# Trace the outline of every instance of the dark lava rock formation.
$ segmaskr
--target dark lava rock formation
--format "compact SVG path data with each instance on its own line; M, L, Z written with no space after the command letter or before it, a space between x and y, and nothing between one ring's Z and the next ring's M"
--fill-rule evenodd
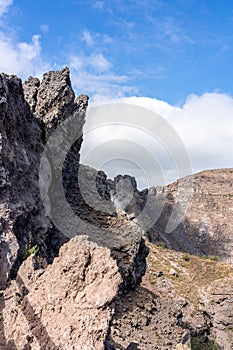
M42 81L31 77L23 84L17 76L0 75L0 136L1 140L0 189L0 350L105 350L200 349L232 349L232 266L219 262L183 254L178 250L198 255L218 255L222 260L232 263L232 170L210 171L194 175L163 188L152 188L138 192L135 179L127 175L120 175L113 181L108 179L104 173L80 164L79 152L82 143L88 96L82 95L76 98L71 85L68 68L58 71L45 73ZM178 226L171 231L167 230L168 218L183 211L184 215ZM150 254L143 238L149 238ZM154 246L156 242L165 244L160 247ZM187 183L191 185L187 196ZM160 209L162 215L155 219Z
M137 224L116 215L115 208L111 202L108 183L105 174L79 164L79 152L82 141L82 132L88 100L87 96L82 95L76 98L71 86L68 67L60 71L45 73L42 81L31 77L23 84L16 76L0 75L1 149L1 193L0 282L2 290L0 348L5 349L79 349L103 349L114 308L114 302L122 293L140 283L145 272L148 250L142 237L142 230ZM66 141L69 145L71 135L62 124L70 119L75 122L78 138L71 143L61 169L59 169L59 154L53 159L49 158L48 153L59 145L59 138L50 149L45 146L60 126ZM50 219L56 218L56 209L61 210L60 222L67 223L68 219L65 208L60 208L60 192L57 173L58 169L62 174L62 190L75 216L80 219L70 234L58 229ZM39 180L41 157L46 158L48 171L46 180L41 184ZM98 204L105 200L107 211L102 210ZM27 269L32 254L36 254L37 258ZM53 261L58 254L59 248L65 243L58 258ZM41 193L46 193L46 197L42 203ZM12 293L17 296L16 301L10 297ZM89 203L85 201L87 194ZM9 296L10 304L6 303ZM42 314L49 318L44 319Z

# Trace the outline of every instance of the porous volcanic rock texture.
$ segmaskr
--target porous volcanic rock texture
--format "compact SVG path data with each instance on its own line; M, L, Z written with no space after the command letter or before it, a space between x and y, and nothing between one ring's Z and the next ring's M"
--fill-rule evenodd
M104 349L104 343L114 308L114 300L118 293L119 287L122 281L116 262L111 256L109 248L98 247L95 243L90 242L83 236L77 236L62 246L58 258L44 271L39 266L38 260L36 272L32 266L32 261L25 261L19 269L17 279L5 295L5 307L3 311L3 322L4 336L1 340L0 349L31 349L36 350L43 349L50 350L62 349L99 350ZM17 294L11 295L13 287L18 289ZM28 258L33 260L36 264L36 258ZM3 344L4 337L7 341Z
M41 200L38 181L41 156L44 148L44 143L49 134L58 123L66 117L79 112L81 135L85 117L85 109L87 105L87 96L81 96L75 100L69 77L69 70L66 68L61 71L51 72L45 74L41 83L38 79L31 78L22 86L21 80L15 76L11 76L4 74L0 74L0 111L1 115L0 124L0 163L0 189L1 193L0 206L0 261L1 265L0 276L0 286L4 287L11 274L16 272L27 249L37 244L45 254L49 249L45 241L49 237L52 225L45 213ZM81 141L78 143L80 149Z

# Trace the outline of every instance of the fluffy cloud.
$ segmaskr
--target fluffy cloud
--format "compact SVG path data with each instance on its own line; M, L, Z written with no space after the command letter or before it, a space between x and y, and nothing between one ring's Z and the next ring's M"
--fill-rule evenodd
M3 32L0 32L0 50L1 54L0 59L0 69L4 72L10 74L16 74L23 78L25 78L30 75L42 76L41 75L45 69L46 70L48 66L41 58L41 54L40 35L34 35L30 43L24 42L15 42L10 38L6 36Z
M70 55L68 62L68 66L70 67L71 71L72 82L75 89L82 92L92 96L92 101L105 101L110 99L123 97L127 94L136 92L134 88L128 84L129 77L123 75L119 75L114 72L111 62L101 53L97 52L90 55L83 54L77 55Z
M172 137L168 131L163 143L159 137L161 125L156 126L158 131L154 128L152 118L150 122L152 135L138 127L140 118L145 121L145 125L149 131L147 113L142 110L137 117L135 112L135 123L127 128L124 124L115 126L97 128L90 131L88 118L82 153L82 160L93 166L101 166L111 178L119 173L129 173L137 177L140 187L146 187L148 183L154 185L166 183L176 180L180 175L177 169L180 159L173 158L172 153L176 148L177 140L175 134L181 139L192 164L192 173L206 169L233 167L232 159L233 147L233 98L225 94L215 93L206 93L201 96L189 95L183 106L173 106L164 101L145 97L131 97L117 100L122 103L141 106L160 115L164 119L164 123L172 127L175 133ZM101 151L106 154L106 160L94 150ZM101 109L102 115L105 109ZM189 169L186 175L190 173Z
M3 20L1 24L0 39L0 71L10 74L17 74L22 78L26 78L30 75L42 76L42 74L49 66L42 57L41 52L42 50L40 40L40 35L33 35L30 42L19 42L15 36L11 35L9 29L4 26L4 15L7 11L9 7L13 2L13 0L0 0L0 17L3 17Z
M190 155L193 165L194 171L210 168L233 167L232 157L233 147L233 98L228 95L217 93L205 93L201 97L193 94L188 97L185 103L182 107L176 107L155 99L132 97L123 100L127 103L134 103L151 109L163 116L175 129L183 141Z
M95 42L93 37L89 31L88 30L84 30L82 34L82 40L89 46L95 45L94 44Z
M9 7L13 2L13 0L0 0L0 17L6 13Z

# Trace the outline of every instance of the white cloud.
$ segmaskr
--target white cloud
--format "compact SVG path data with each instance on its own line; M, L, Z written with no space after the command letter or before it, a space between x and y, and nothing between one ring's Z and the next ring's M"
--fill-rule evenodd
M159 25L158 27L163 38L168 39L172 42L172 43L177 44L181 42L187 42L191 44L195 43L194 42L185 32L185 31L182 27L177 24L174 18L166 18L164 22Z
M14 42L11 38L7 37L4 33L0 32L0 53L1 51L0 60L0 71L10 74L16 74L23 78L25 78L30 75L35 75L40 76L49 66L42 60L41 56L41 52L40 35L34 35L30 43L24 42Z
M233 151L233 97L225 94L215 93L206 93L200 96L194 95L189 95L183 106L173 106L164 101L145 97L137 97L121 98L118 102L137 105L151 110L157 113L161 116L173 127L177 134L181 139L189 155L192 165L192 171L195 172L207 169L226 168L233 167L232 155ZM151 153L158 161L162 169L166 182L170 182L175 180L179 177L177 173L176 164L172 160L166 147L168 145L159 144L146 134L143 134L141 130L137 133L137 128L120 128L116 129L106 129L94 131L84 137L83 154L87 155L90 149L101 146L107 139L110 143L106 151L108 155L108 159L116 159L120 146L116 146L116 140L131 141L144 148L147 153ZM144 157L143 170L148 176L150 184L158 185L157 170L151 169L151 165L150 160L146 161L146 153L138 151L138 164ZM137 171L133 170L129 158L128 167L126 162L123 169L120 162L114 161L113 165L109 167L109 176L115 176L119 173L129 173L137 177ZM89 164L93 166L98 160L98 152L92 160L89 156L90 162ZM139 178L141 187L146 186L145 179ZM124 150L127 154L127 147L131 147L126 145ZM145 117L142 112L141 119ZM135 119L135 126L137 123L137 119ZM87 130L88 128L88 119L87 121Z
M86 44L87 45L89 46L93 46L95 42L93 37L89 31L88 30L84 30L82 34L82 39Z
M46 24L42 24L40 27L40 28L43 33L47 33L49 30L49 26Z
M233 149L233 98L229 95L217 93L206 93L201 96L194 95L190 95L182 107L171 106L165 102L154 99L133 97L124 99L125 102L131 103L135 103L155 111L165 118L175 129L183 141L190 155L193 165L195 171L201 170L207 168L233 167L232 157Z
M102 48L106 48L106 45L110 44L113 42L113 38L106 34L104 34L97 32L91 32L87 29L86 29L82 31L81 39L84 43L85 42L86 45L90 47L95 45L100 51L101 49Z
M89 57L88 62L93 68L95 71L100 72L104 72L109 70L111 66L111 64L101 53L99 54L94 54Z
M34 35L32 38L32 43L30 43L22 42L17 45L19 56L25 56L23 57L27 60L31 60L38 56L40 53L41 49L40 40L40 36L38 35Z
M88 68L92 70L93 72L97 73L108 72L111 67L111 63L104 57L102 53L97 53L99 54L92 54L88 56L88 55L83 54L78 56L79 55L71 55L69 61L71 69L72 68L76 70L84 69L84 70Z
M13 3L13 0L0 0L0 17L5 14L8 10L9 6Z
M102 40L103 38L103 43L106 44L112 43L113 42L113 38L108 35L104 34Z
M102 9L104 5L104 1L102 1L98 0L97 2L96 0L92 7L94 8L101 9Z
M40 40L40 35L36 34L32 36L31 41L27 42L19 42L15 36L10 33L15 33L11 29L5 27L4 21L1 26L0 37L0 72L11 74L15 74L24 79L31 75L35 75L41 77L42 73L49 68L49 66L42 57L42 50ZM13 0L0 0L0 17L7 13L9 6L13 4ZM42 31L48 31L48 25L42 25L41 28Z
M124 96L130 93L132 94L136 92L134 88L128 85L129 78L124 75L119 75L115 73L111 63L106 59L102 53L97 53L95 54L87 55L83 54L79 55L71 55L68 61L68 65L71 69L71 73L72 81L73 85L76 90L81 91L92 96L92 101L97 101L102 102L109 99L114 98L119 98Z

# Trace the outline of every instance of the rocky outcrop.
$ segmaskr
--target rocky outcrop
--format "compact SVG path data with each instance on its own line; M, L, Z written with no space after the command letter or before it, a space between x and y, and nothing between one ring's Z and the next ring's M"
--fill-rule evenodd
M200 349L204 350L213 349L231 350L233 344L232 323L232 284L233 272L230 266L222 263L181 253L148 243L150 248L150 253L147 259L147 270L141 286L129 292L116 302L116 310L112 320L108 340L109 344L115 349L165 350L172 349ZM170 273L171 269L176 270L176 275Z
M114 178L114 182L109 182L109 184L111 189L110 193L111 195L111 199L117 209L117 210L124 211L128 214L132 214L132 213L136 216L138 216L144 207L148 190L138 191L136 181L134 177L127 175L119 175Z
M0 214L1 218L0 259L1 266L0 279L0 283L3 288L17 260L18 256L22 255L26 247L33 240L32 233L39 239L47 230L50 225L49 221L43 214L42 206L39 199L38 178L39 158L42 151L42 129L31 113L28 105L24 98L23 89L20 79L14 76L9 76L2 74L0 77L0 94L1 118L0 123L1 145L1 205L0 203L1 210Z
M124 246L118 249L104 247L89 241L90 237L78 235L62 246L59 257L55 259L52 265L44 266L43 261L39 260L34 256L29 256L20 266L17 277L1 295L1 301L2 315L0 319L1 334L0 339L0 350L25 349L46 349L56 350L77 349L84 350L105 349L109 344L107 339L112 318L117 306L125 292L140 282L141 278L145 271L145 256L148 252L143 250L143 245L139 248L135 245L131 247Z
M75 99L75 95L71 85L69 70L66 66L62 71L54 71L45 73L41 82L36 78L30 77L23 85L25 97L30 106L33 113L34 113L35 117L41 120L45 126L46 139L56 127L60 123L73 115L75 111L86 111L88 101L88 97L84 95L81 95Z
M69 77L69 72L66 67L64 70L45 74L41 83L37 79L31 78L22 86L21 80L14 76L0 74L0 111L1 115L0 128L1 145L0 184L1 195L0 212L1 219L0 227L1 231L0 244L0 261L1 265L0 278L0 286L3 287L12 272L16 271L26 251L37 244L45 256L49 251L53 255L49 238L53 230L52 225L45 212L42 204L39 187L39 169L41 157L44 147L44 142L54 128L65 118L76 113L80 116L80 123L81 135L85 117L84 111L87 106L87 96L80 96L75 100ZM82 143L80 139L79 144L78 153ZM58 244L56 237L54 246Z
M192 175L191 177L182 179L166 187L163 194L166 198L164 209L159 219L155 225L153 235L150 237L153 242L157 239L162 240L171 248L182 251L201 256L208 255L218 256L224 261L233 264L233 223L232 219L233 201L233 191L232 187L233 179L233 169L222 169L220 170L211 170ZM179 225L171 232L167 232L167 224L176 204L183 205L183 195L182 191L188 178L192 187L192 195L187 206L187 210Z
M128 218L126 214L116 213L116 209L110 199L110 195L111 187L105 174L101 171L97 171L90 167L79 165L79 175L76 184L71 181L71 186L67 190L67 198L74 211L82 220L79 228L80 232L88 232L89 239L101 246L109 248L114 259L116 259L122 277L124 288L134 287L140 283L141 279L145 272L146 266L146 257L148 254L148 249L143 238L143 231L139 225Z
M63 349L97 350L104 349L104 344L110 321L114 311L114 303L118 293L121 279L116 262L111 256L110 249L99 247L82 236L77 236L63 246L58 257L44 272L40 268L35 271L30 269L31 263L25 262L21 267L16 280L18 291L12 299L8 299L5 293L5 307L3 311L5 336L9 343L9 339L16 349ZM0 348L6 350L6 346Z
M216 342L219 344L224 345L224 350L230 350L233 346L233 331L232 333L233 325L233 305L232 307L233 299L233 271L230 275L226 276L226 278L215 281L209 285L207 289L203 291L202 296L202 301L206 307L212 319Z
M152 242L162 242L169 248L200 256L208 255L217 256L227 263L233 264L233 222L232 218L233 202L233 191L232 187L233 179L233 169L223 169L219 170L214 170L204 171L179 180L165 187L152 187L145 191L139 192L136 187L134 178L127 176L123 177L119 176L115 178L114 187L112 191L112 197L117 207L125 210L147 233L148 239ZM173 217L173 223L177 222L172 229L168 229Z
M0 154L0 189L1 193L0 208L0 350L97 349L115 350L188 349L197 345L207 349L221 344L225 350L232 348L232 289L232 267L220 263L165 249L164 244L168 247L198 255L217 255L227 262L232 262L232 170L208 171L180 180L169 186L138 191L135 179L127 175L120 175L113 181L108 179L104 173L80 164L80 149L88 97L83 95L76 98L71 85L68 67L60 71L46 73L41 81L31 77L22 85L21 80L14 76L0 75ZM143 286L139 286L146 269L146 257L149 251L142 236L164 245L159 248L152 245ZM170 218L181 213L185 214L178 226L169 231ZM186 190L191 185L187 195Z
M104 173L79 164L79 153L82 141L82 131L88 99L84 94L76 98L72 89L69 74L69 70L66 68L60 71L46 73L41 81L31 77L22 85L21 80L14 76L1 75L1 98L0 102L1 114L1 203L0 280L1 286L0 349L74 349L103 349L116 303L124 293L140 283L146 268L146 258L148 250L142 237L143 232L138 224L129 220L127 216L117 214L110 197L111 186ZM75 224L69 219L70 207ZM45 163L45 177L40 175ZM62 245L59 257L53 261ZM62 197L68 205L63 206ZM67 150L65 156L62 148Z

